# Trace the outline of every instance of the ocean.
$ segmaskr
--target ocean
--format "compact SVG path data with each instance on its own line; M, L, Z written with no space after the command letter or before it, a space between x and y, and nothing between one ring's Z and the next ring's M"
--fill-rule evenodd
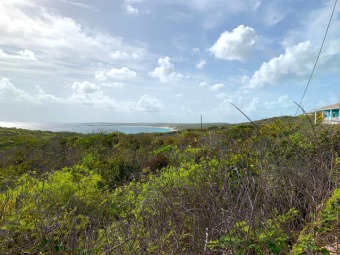
M86 134L103 132L104 133L119 132L127 134L148 133L164 133L173 131L173 129L166 127L158 127L150 125L130 125L126 124L104 123L50 123L28 122L0 122L0 127L16 128L32 130L36 130L58 132L73 132Z

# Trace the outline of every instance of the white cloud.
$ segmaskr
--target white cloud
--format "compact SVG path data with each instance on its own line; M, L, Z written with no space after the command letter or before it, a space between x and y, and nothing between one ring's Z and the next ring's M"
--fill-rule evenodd
M259 106L261 101L259 97L254 97L254 98L249 101L251 102L248 102L248 103L244 108L245 111L248 112L252 112L257 111L259 107L257 106Z
M60 60L64 61L68 63L83 61L109 61L111 52L125 52L134 57L144 50L139 46L135 46L123 41L122 37L116 37L102 31L83 26L72 18L66 17L51 11L47 8L41 7L33 1L23 2L25 1L0 1L0 45L3 49L12 48L30 49L31 52L39 53L50 61L54 61L60 64Z
M256 32L253 28L249 27L245 27L244 25L240 25L231 32L227 31L221 34L219 38L213 46L209 50L215 57L221 59L230 60L245 61L248 57L256 42Z
M15 90L15 88L13 84L12 84L8 78L4 77L3 76L0 80L0 95L2 96L7 92Z
M104 71L96 71L95 74L95 79L99 81L106 81L107 79L106 72Z
M203 81L199 83L199 87L202 88L209 86L207 85L209 84L205 81Z
M99 108L109 108L113 109L117 111L126 112L132 111L141 112L157 112L162 109L162 105L160 101L156 98L152 97L148 95L144 95L139 98L137 102L129 101L128 102L122 101L117 101L108 95L106 95L102 89L104 87L123 86L119 83L103 84L99 85L86 81L82 82L74 82L72 85L72 90L73 92L71 96L66 99L69 104L77 104Z
M224 112L234 113L235 114L243 117L241 113L230 103L232 103L238 107L242 112L246 114L252 119L252 115L248 115L249 114L257 113L257 116L261 112L265 112L274 110L278 111L280 108L283 112L290 108L295 108L296 107L288 95L279 96L273 100L264 100L259 97L255 96L256 97L246 96L233 95L229 96L225 95L221 97L223 100L220 104L219 111Z
M67 100L64 99L53 95L51 94L46 93L41 87L37 85L35 86L38 92L38 95L35 96L36 100L42 103L56 103L63 104L67 103Z
M201 61L200 59L200 62L196 64L196 68L198 69L202 69L207 63L206 60L202 59Z
M174 68L174 66L171 62L171 59L167 56L164 58L159 58L158 60L158 64L159 66L157 67L151 72L148 74L152 77L157 78L161 81L160 82L164 83L168 82L172 80L176 80L183 77L181 74L176 72Z
M123 67L119 69L115 68L113 68L106 73L106 76L113 79L125 79L132 78L136 76L136 72L131 70L130 69L126 67Z
M101 87L93 83L86 81L82 82L74 82L71 87L73 92L71 96L67 99L68 102L72 104L77 104L99 108L115 108L116 106L116 101L103 93Z
M19 56L23 59L30 60L37 60L37 58L35 56L34 52L26 49L22 51L20 51L18 52Z
M230 103L232 103L237 106L240 110L246 114L248 114L259 110L260 102L261 102L259 97L251 97L245 96L233 95L231 96L227 96L223 97L226 98L220 103L219 110L222 112L232 112L236 115L242 116L242 113L238 112L238 110Z
M73 82L70 86L71 92L70 96L63 98L47 93L43 90L41 86L36 85L37 94L31 94L23 90L16 87L8 78L2 77L0 80L0 99L5 99L11 101L24 101L36 104L55 104L74 105L107 109L108 108L123 112L135 111L140 112L159 112L163 107L159 99L146 95L140 97L137 102L129 101L128 102L122 101L117 101L104 93L101 87L111 87L107 84L98 85L88 81L78 82L79 81ZM120 83L113 83L119 87Z
M98 92L100 89L100 87L93 83L91 83L87 81L83 82L74 82L72 85L72 90L77 94L89 94Z
M264 87L262 86L276 84L284 80L293 78L294 77L304 77L312 71L313 61L316 57L315 51L309 41L308 41L297 44L291 47L287 47L285 53L279 56L272 59L268 62L265 62L261 65L260 69L255 72L249 81L248 87L253 88Z
M9 79L5 77L2 77L0 80L0 98L5 98L8 100L26 101L34 102L37 103L37 102L34 97L33 98L30 94L23 90L18 88L12 83L11 83Z
M216 91L221 89L224 88L224 84L220 83L216 83L218 84L215 84L211 86L211 90Z
M125 0L123 6L124 7L126 12L131 15L137 15L139 14L139 10L134 6L134 4L139 3L143 2L141 1L143 0Z
M139 12L138 9L130 5L127 5L126 8L127 13L130 14L134 15L138 15Z
M110 53L110 57L115 60L125 60L130 58L130 54L126 53L128 52L117 51L113 51L115 52Z
M6 100L15 101L24 101L36 104L51 103L66 103L66 100L62 99L50 94L47 94L40 86L36 85L35 87L38 93L39 94L35 95L31 94L26 91L15 86L8 78L4 77L0 79L0 98L2 97L8 99Z
M271 110L273 109L284 108L293 107L291 106L296 107L292 100L290 100L288 95L283 95L276 99L277 100L263 102L263 108Z
M130 59L136 60L141 59L143 58L145 54L145 50L143 49L139 49L129 53L124 51L114 51L110 53L110 57L114 60L132 60Z
M148 95L144 95L136 102L131 102L130 101L129 106L132 111L151 112L158 112L162 109L162 105L159 99L152 97Z
M107 71L97 71L95 74L95 79L99 81L114 80L121 80L130 79L136 76L138 74L134 71L133 71L126 67L121 67L123 68L113 68Z
M16 55L12 54L5 53L1 48L0 51L0 58L9 59L27 60L36 61L37 59L33 51L27 50L27 49L19 51L18 51Z

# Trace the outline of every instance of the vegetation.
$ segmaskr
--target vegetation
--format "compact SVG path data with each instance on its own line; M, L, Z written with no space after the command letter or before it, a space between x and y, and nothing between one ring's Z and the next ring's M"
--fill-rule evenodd
M149 134L125 135L120 133L98 134L53 133L0 128L0 254L243 254L335 254L340 251L339 240L340 189L339 184L340 152L340 126L310 126L300 119L291 121L270 120L266 120L255 127L249 124L186 130L164 134Z

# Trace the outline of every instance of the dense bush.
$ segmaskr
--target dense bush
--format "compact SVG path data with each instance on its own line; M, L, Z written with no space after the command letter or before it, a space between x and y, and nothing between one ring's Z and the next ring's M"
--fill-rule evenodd
M17 131L23 140L30 141L27 147L13 138L16 131L3 129L0 133L2 146L0 150L1 163L0 174L1 189L0 198L0 254L289 254L327 254L334 249L339 239L339 197L340 129L336 126L318 126L312 127L288 125L278 121L273 124L256 127L249 125L233 126L227 129L191 130L176 133L128 135L118 133L82 135Z

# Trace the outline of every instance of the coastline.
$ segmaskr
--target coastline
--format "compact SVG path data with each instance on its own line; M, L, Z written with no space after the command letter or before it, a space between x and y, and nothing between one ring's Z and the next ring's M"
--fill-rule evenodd
M156 124L136 123L72 123L63 123L41 122L0 122L0 127L6 128L10 128L23 129L37 131L63 132L73 132L77 133L88 134L100 132L108 133L113 132L119 132L127 134L150 133L165 133L177 131L174 127Z

